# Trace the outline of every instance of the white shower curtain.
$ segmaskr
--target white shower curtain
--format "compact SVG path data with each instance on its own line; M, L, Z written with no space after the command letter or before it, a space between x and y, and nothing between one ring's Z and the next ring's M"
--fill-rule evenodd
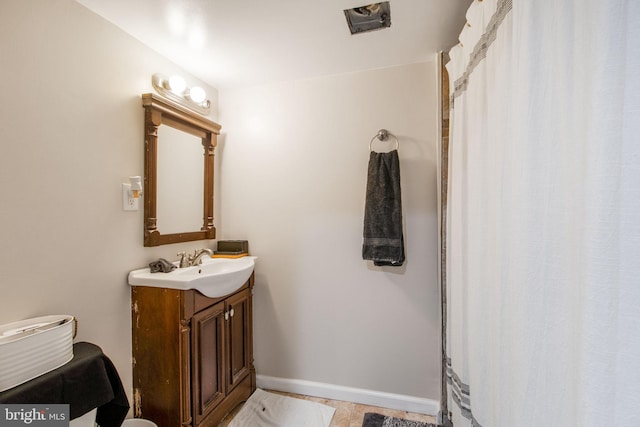
M640 0L485 0L472 3L458 45L451 50L449 64L451 111L447 237L447 345L448 407L454 426L513 427L640 426Z

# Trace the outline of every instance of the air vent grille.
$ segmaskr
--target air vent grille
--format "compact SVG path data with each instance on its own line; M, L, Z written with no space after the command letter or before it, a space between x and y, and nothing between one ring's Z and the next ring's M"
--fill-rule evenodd
M390 9L389 1L381 2L345 10L344 11L351 34L355 34L387 28L391 26Z

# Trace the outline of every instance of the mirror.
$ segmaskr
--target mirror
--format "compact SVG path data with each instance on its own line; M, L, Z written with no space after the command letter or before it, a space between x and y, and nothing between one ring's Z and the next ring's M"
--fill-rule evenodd
M203 147L199 138L166 125L161 125L158 129L158 150L156 207L157 213L157 227L164 234L174 234L186 230L198 230L202 224L199 212L203 212L204 206L203 200L204 188L204 180Z
M142 98L145 115L144 239L144 246L151 246L216 238L213 218L214 152L221 126L172 102L151 94L143 94Z

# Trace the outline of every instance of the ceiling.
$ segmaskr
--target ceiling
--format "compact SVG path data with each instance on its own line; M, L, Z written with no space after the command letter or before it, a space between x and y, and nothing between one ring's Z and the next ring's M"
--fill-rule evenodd
M465 22L465 13L472 0L390 0L391 28L351 36L343 10L368 4L374 0L89 0L76 0L202 80L217 88L233 87L300 79L380 68L430 60L436 52L450 49L457 41L457 37Z

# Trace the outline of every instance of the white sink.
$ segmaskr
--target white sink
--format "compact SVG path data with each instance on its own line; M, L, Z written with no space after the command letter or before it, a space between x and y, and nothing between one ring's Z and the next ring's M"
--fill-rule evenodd
M128 278L128 283L133 286L145 286L167 288L183 290L195 289L204 295L210 297L221 297L229 294L240 288L250 277L254 269L256 257L250 256L235 259L206 257L202 259L202 265L176 269L168 273L151 273L149 268L130 271Z

